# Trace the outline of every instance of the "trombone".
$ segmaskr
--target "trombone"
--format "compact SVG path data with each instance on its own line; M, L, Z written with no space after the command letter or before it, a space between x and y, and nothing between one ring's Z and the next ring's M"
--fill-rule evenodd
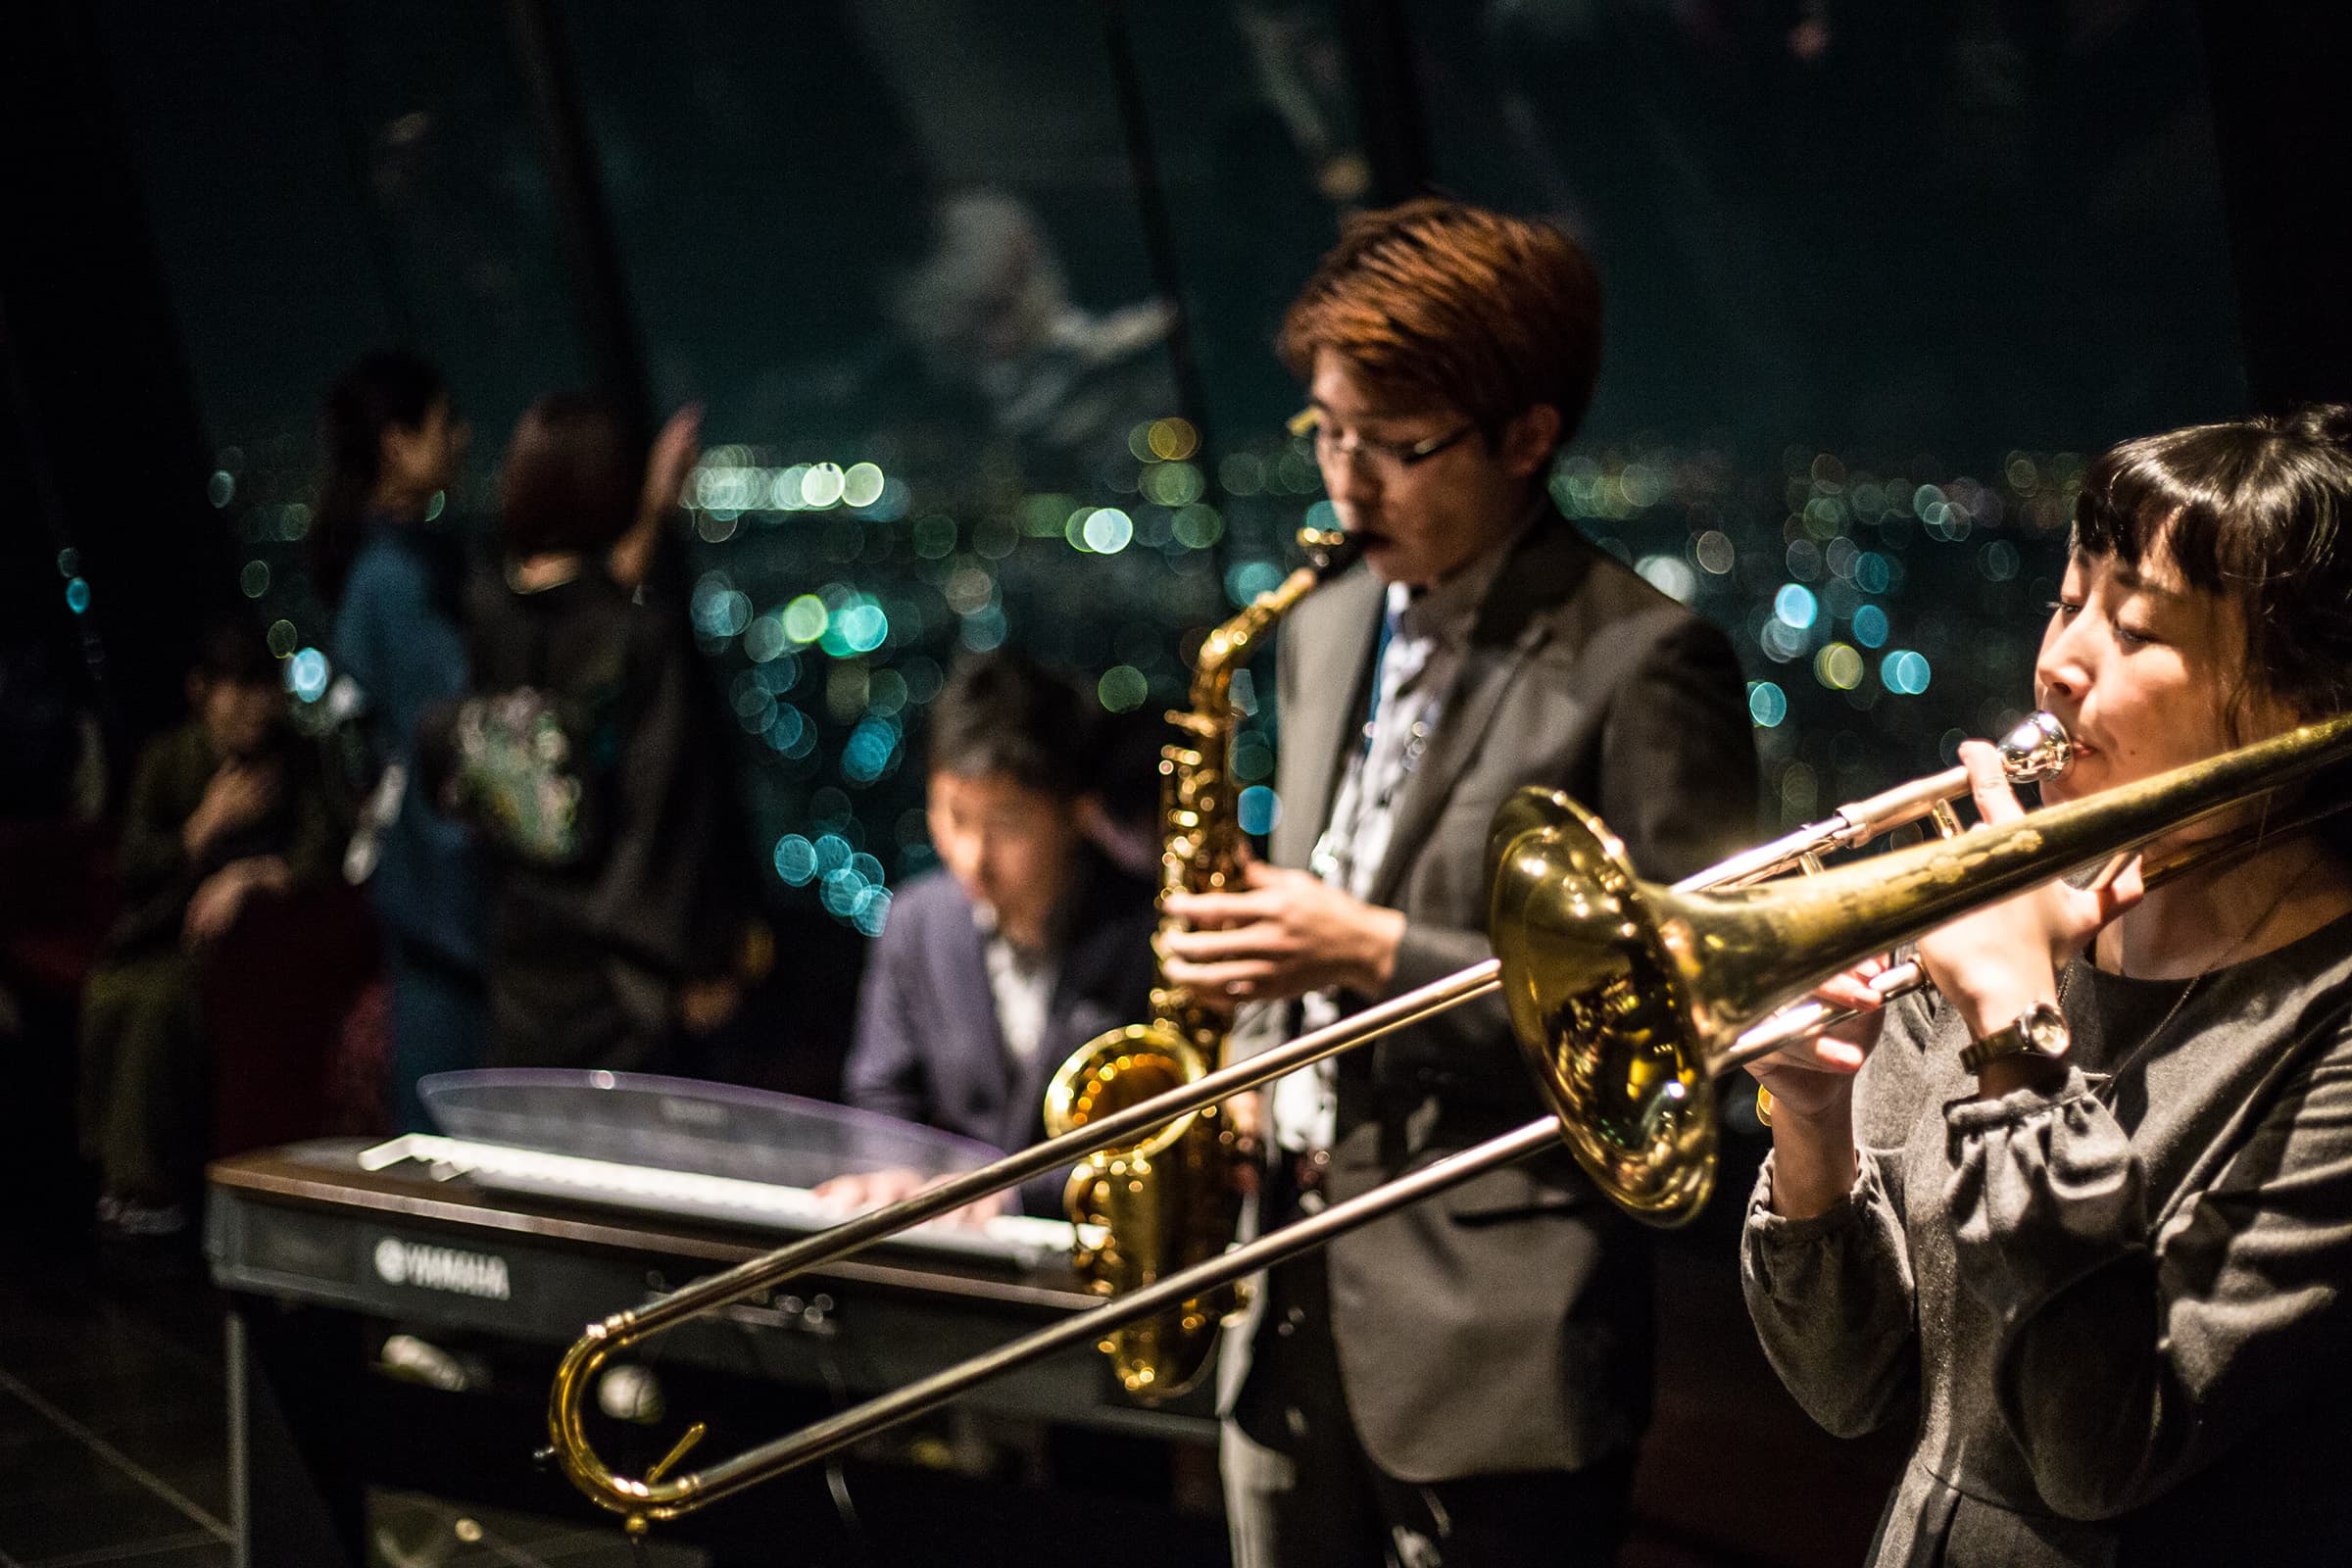
M1717 1161L1713 1079L1769 1051L1741 1035L1824 978L1979 907L2129 851L2352 757L2351 713L2100 794L1791 882L1697 890L1642 882L1606 825L1559 792L1526 788L1503 804L1490 832L1494 957L1254 1056L590 1327L563 1357L550 1394L552 1452L590 1498L622 1515L630 1534L841 1449L1007 1372L1201 1296L1562 1139L1603 1194L1644 1221L1671 1226L1690 1219L1711 1193ZM1548 1114L1127 1295L695 1472L668 1474L703 1433L698 1424L642 1479L617 1476L587 1441L583 1405L596 1374L612 1355L660 1332L1017 1183L1134 1140L1153 1127L1498 989ZM2260 828L2226 836L2226 854L2261 843Z

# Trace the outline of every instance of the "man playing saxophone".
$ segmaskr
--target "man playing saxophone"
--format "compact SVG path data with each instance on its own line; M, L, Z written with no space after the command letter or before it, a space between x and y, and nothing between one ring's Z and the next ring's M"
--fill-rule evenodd
M1675 879L1751 836L1756 768L1739 667L1725 637L1584 539L1548 501L1549 464L1589 407L1600 344L1598 281L1579 247L1549 226L1427 199L1352 220L1286 317L1280 352L1308 387L1316 453L1330 497L1366 563L1301 602L1282 631L1280 800L1270 864L1252 864L1240 891L1168 896L1162 965L1169 982L1258 1008L1233 1042L1236 1056L1487 957L1485 835L1495 807L1520 785L1548 784L1590 804L1622 834L1644 876ZM1645 1243L1560 1152L1494 1172L1275 1269L1224 1348L1225 1479L1237 1562L1244 1566L1610 1562L1622 1535L1649 1384L1649 1269ZM1264 1115L1268 1159L1257 1201L1268 1229L1540 1114L1499 1000L1454 1010L1274 1085Z

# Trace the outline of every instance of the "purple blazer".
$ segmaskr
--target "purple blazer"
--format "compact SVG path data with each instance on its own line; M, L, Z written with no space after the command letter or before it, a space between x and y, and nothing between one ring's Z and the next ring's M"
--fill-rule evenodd
M1120 1025L1147 1021L1155 967L1151 943L1156 921L1152 888L1088 848L1058 923L1067 935L1038 1052L1027 1064L1012 1059L1000 1031L973 905L950 874L937 870L907 882L893 901L884 934L874 944L860 989L856 1038L844 1069L844 1098L850 1104L955 1132L1011 1152L1041 1141L1045 1085L1061 1062L1094 1036ZM1023 1186L1024 1210L1060 1217L1064 1175L1056 1172Z

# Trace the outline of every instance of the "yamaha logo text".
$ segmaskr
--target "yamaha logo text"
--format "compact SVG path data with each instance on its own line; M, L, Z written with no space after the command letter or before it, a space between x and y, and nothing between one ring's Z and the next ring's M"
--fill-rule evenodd
M507 1260L496 1255L406 1243L387 1237L376 1245L372 1254L375 1272L386 1284L454 1293L489 1299L507 1300L512 1294Z

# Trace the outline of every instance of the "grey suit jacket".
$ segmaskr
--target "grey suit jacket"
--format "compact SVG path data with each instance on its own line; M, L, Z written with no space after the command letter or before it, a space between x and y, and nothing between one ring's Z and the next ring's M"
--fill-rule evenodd
M1496 807L1524 784L1558 787L1604 816L1645 875L1671 881L1754 839L1757 772L1742 680L1727 638L1549 514L1525 534L1483 603L1459 678L1396 805L1393 838L1370 898L1408 916L1390 994L1401 993L1489 957L1487 834ZM1339 1239L1330 1249L1333 1324L1350 1412L1374 1462L1408 1483L1588 1464L1626 1448L1644 1425L1648 1406L1650 1288L1646 1236L1598 1195L1562 1149L1499 1170ZM1497 997L1462 1006L1339 1058L1339 1123L1328 1186L1340 1200L1544 1113ZM1326 818L1359 722L1385 590L1361 567L1305 599L1282 629L1279 792L1285 809L1270 848L1277 864L1303 866ZM1224 1346L1227 1409L1248 1374L1248 1322ZM1283 1038L1296 1018L1236 1043L1238 1053Z

